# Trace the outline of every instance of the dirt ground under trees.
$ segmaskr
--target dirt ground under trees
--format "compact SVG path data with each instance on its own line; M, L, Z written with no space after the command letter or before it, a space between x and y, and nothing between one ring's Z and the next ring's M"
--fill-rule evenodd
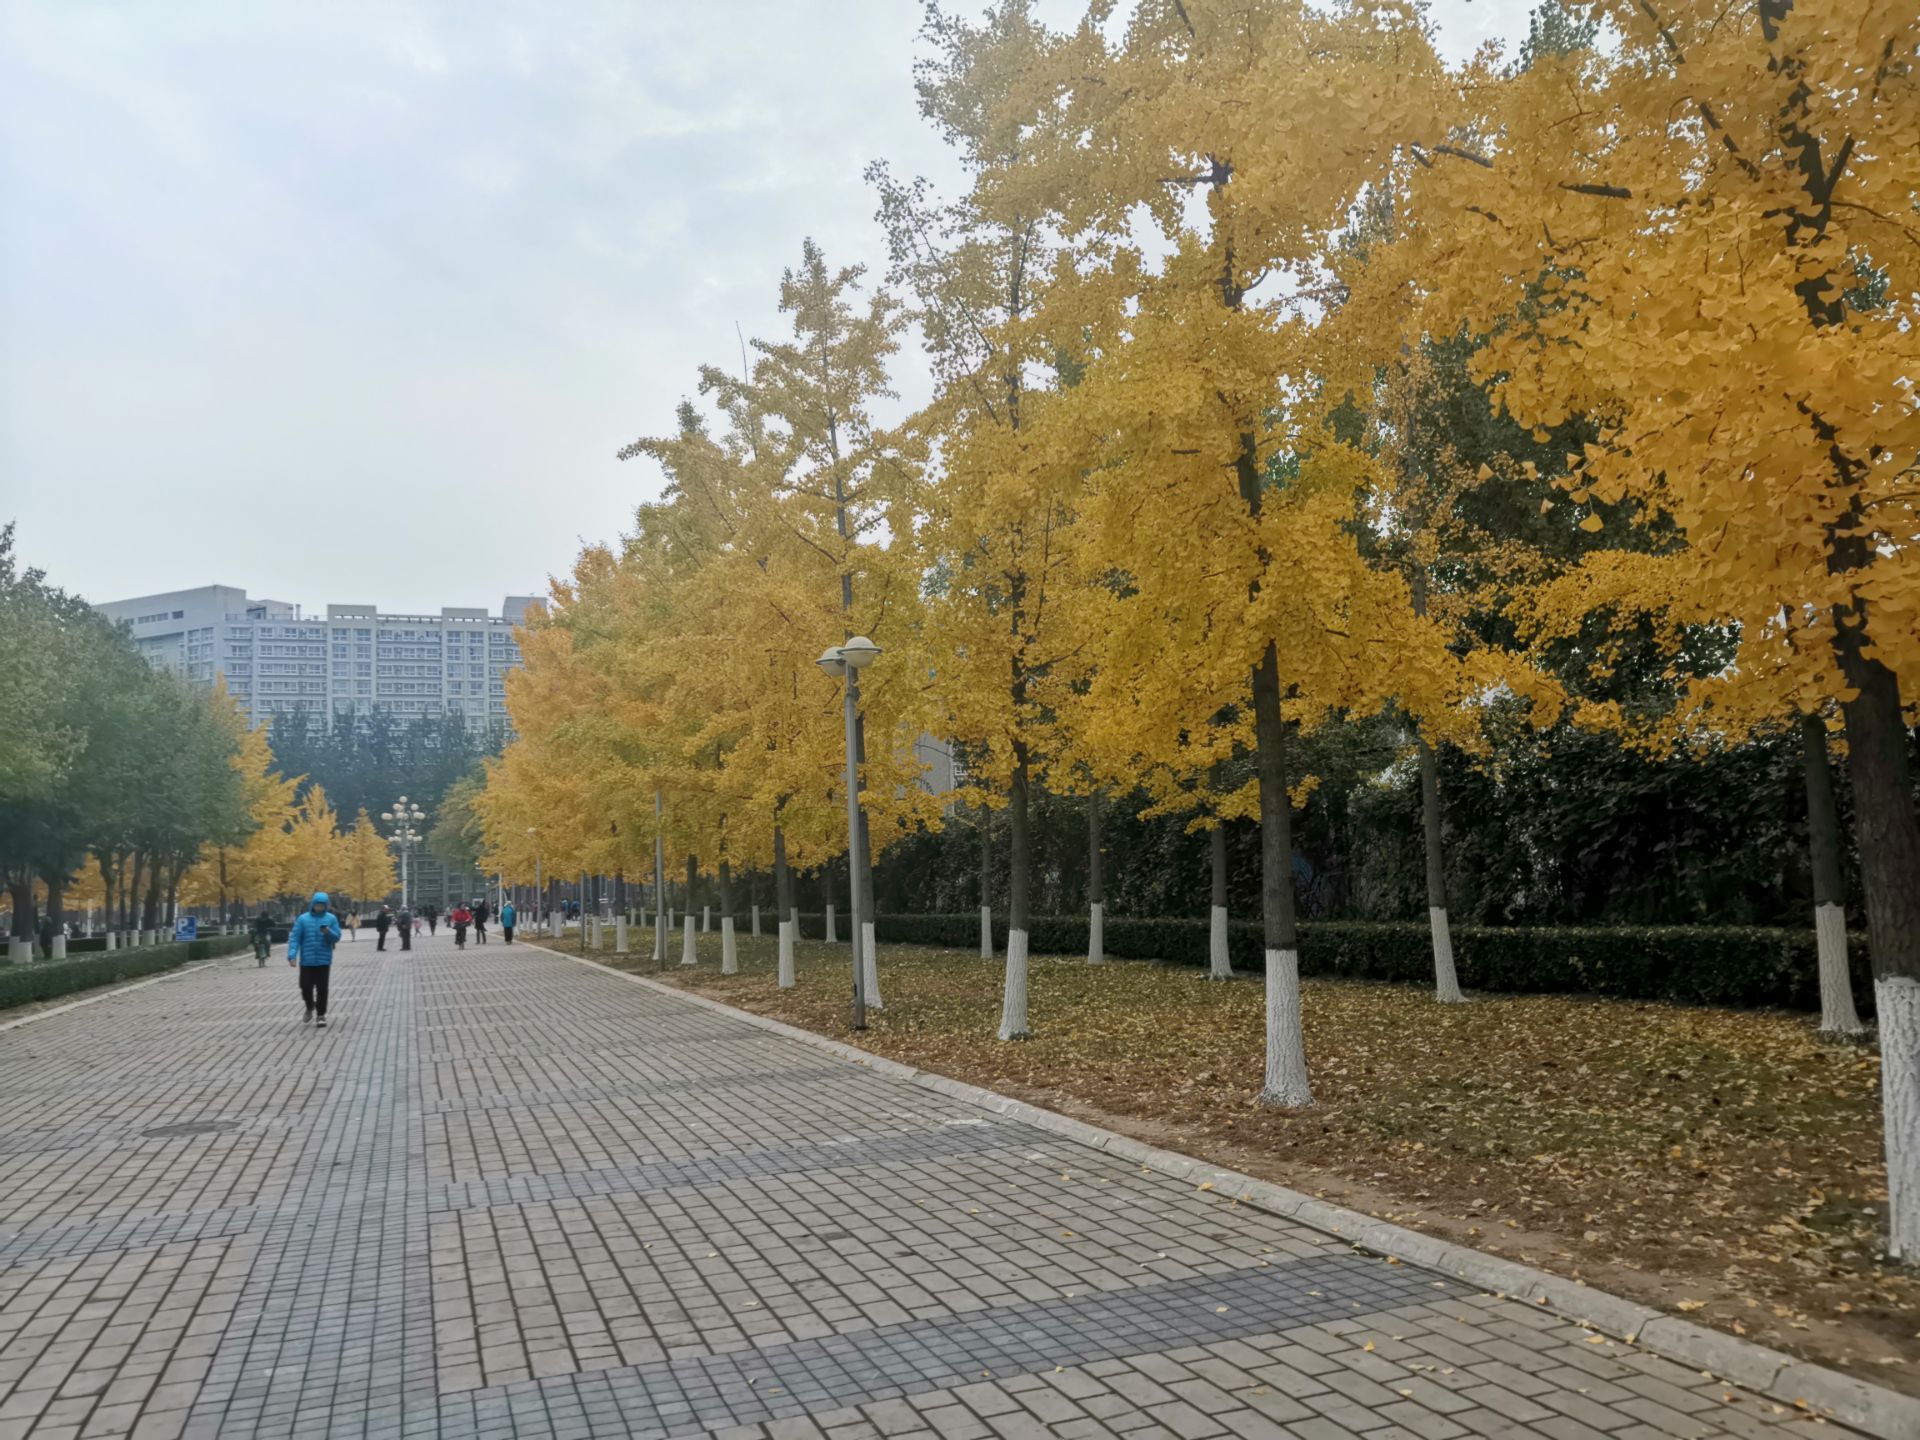
M1920 1393L1920 1273L1886 1264L1878 1251L1887 1206L1875 1048L1821 1042L1808 1016L1689 1008L1564 996L1475 996L1468 1005L1441 1006L1413 987L1308 980L1303 1013L1316 1105L1293 1113L1260 1107L1263 1004L1258 978L1212 983L1196 971L1143 963L1036 957L1031 968L1031 1041L996 1042L1002 966L958 950L882 946L883 1008L860 1037L848 1031L848 948L802 941L794 991L777 989L773 940L740 938L741 975L719 976L718 934L699 936L700 967L657 972L672 982L917 1066L972 1082L1430 1233L1525 1262L1910 1392ZM628 968L656 974L652 961L635 955Z

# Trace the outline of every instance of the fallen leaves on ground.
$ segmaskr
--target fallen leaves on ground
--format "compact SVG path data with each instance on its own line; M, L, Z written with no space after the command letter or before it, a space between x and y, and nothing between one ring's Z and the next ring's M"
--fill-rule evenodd
M1289 1113L1260 1106L1263 994L1257 979L1213 983L1191 969L1037 956L1030 961L1031 1040L995 1041L1003 966L962 951L883 946L880 967L885 1004L860 1037L848 1033L848 949L815 942L797 946L797 988L777 989L772 940L741 939L739 976L717 974L717 936L701 936L702 965L663 978L914 1065L1112 1124L1147 1139L1678 1311L1701 1322L1863 1372L1877 1381L1920 1390L1911 1359L1920 1330L1920 1277L1879 1261L1886 1201L1875 1049L1820 1041L1807 1017L1557 996L1499 996L1442 1006L1414 987L1307 980L1303 1019L1316 1105Z

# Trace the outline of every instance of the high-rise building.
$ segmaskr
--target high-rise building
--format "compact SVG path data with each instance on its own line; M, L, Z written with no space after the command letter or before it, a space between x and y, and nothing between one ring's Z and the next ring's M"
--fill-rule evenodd
M498 616L479 608L444 607L435 615L381 614L371 605L328 605L324 617L303 615L298 605L250 597L240 588L215 585L103 604L96 608L111 619L128 623L136 647L152 665L210 685L219 677L257 725L290 710L342 719L379 710L403 717L455 714L478 726L505 721L504 675L521 662L512 632L539 597L508 596Z

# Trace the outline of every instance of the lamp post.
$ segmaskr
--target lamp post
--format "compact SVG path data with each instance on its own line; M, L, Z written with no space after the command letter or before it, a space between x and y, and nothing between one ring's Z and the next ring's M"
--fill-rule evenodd
M399 827L389 839L389 844L398 844L401 849L401 881L403 909L410 910L410 856L412 845L424 837L414 828L416 823L425 819L425 812L411 803L403 794L394 804L392 809L381 812L381 820Z
M858 856L861 827L857 765L857 740L858 672L874 661L882 651L867 636L853 636L838 646L829 646L815 662L828 676L844 679L843 698L846 762L846 779L849 843L850 917L853 966L851 1027L858 1032L866 1027L866 998L862 952L864 937Z

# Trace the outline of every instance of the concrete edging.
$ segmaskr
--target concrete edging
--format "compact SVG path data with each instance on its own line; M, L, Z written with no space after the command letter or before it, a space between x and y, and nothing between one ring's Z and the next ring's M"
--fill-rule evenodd
M921 1070L807 1030L585 957L540 947L550 954L727 1016L954 1099L1010 1118L1178 1179L1211 1184L1215 1192L1328 1233L1352 1245L1460 1279L1486 1291L1533 1302L1572 1321L1688 1367L1709 1372L1777 1402L1806 1409L1886 1440L1920 1440L1920 1400L1586 1286L1582 1283L1407 1229L1202 1160L1155 1147L1114 1132L942 1075Z

